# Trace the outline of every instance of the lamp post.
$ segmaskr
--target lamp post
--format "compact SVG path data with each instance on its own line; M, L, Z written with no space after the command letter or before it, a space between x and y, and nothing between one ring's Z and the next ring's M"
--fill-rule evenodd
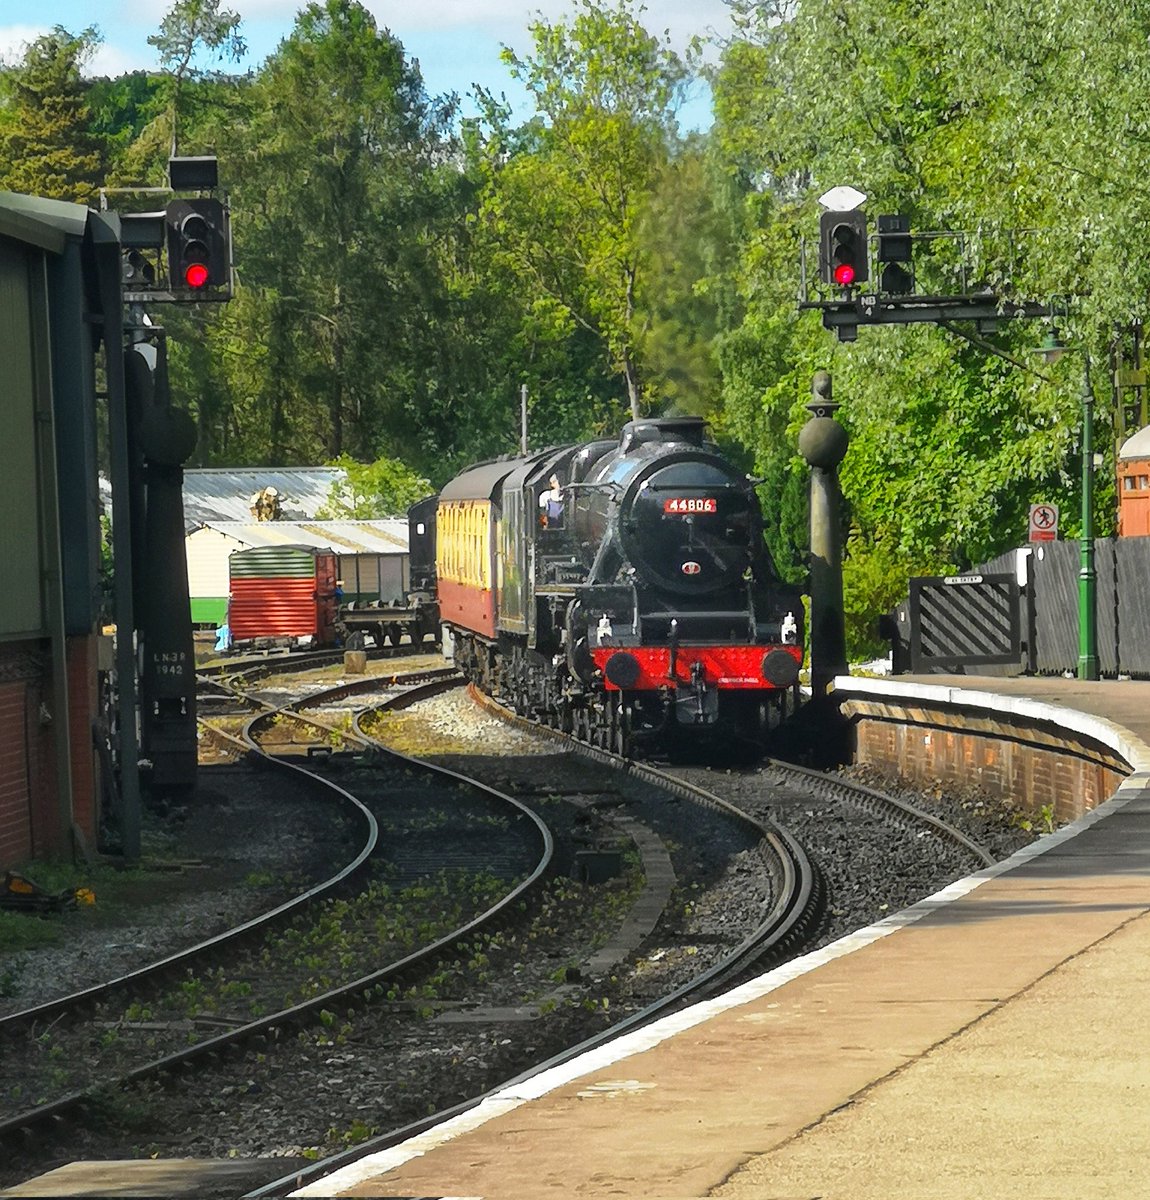
M1099 669L1096 614L1096 582L1093 509L1094 460L1093 445L1093 394L1090 382L1090 356L1083 348L1083 371L1081 397L1082 423L1081 461L1082 480L1081 548L1078 590L1079 653L1077 675L1081 680L1099 680ZM1052 364L1071 348L1061 342L1055 330L1048 333L1040 350L1045 360Z
M1082 525L1079 582L1079 649L1078 678L1086 680L1097 680L1099 676L1096 612L1096 579L1094 551L1093 493L1094 471L1093 442L1093 395L1090 383L1090 358L1087 352L1083 350L1082 411Z

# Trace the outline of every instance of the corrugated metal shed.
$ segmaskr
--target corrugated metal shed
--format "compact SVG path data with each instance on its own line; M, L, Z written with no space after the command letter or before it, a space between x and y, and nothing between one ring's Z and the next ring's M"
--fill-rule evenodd
M392 518L383 520L361 521L279 521L265 522L217 521L203 522L206 527L242 543L244 547L271 546L307 546L331 550L339 554L365 554L400 555L408 552L408 526L405 518Z
M250 497L265 487L273 486L278 490L283 520L312 520L328 499L332 484L347 477L345 471L332 467L309 468L193 468L184 470L183 491L185 523L196 525L219 522L251 522Z
M219 522L251 522L250 508L251 496L268 486L274 486L279 492L284 520L311 520L328 499L332 485L346 477L342 469L325 467L272 469L186 468L184 472L183 493L185 528L187 534L205 524ZM100 498L106 514L111 515L111 483L101 474L99 481Z
M202 525L190 533L185 540L191 609L193 623L219 626L226 620L229 590L229 556L233 551L245 549L244 544L236 538Z

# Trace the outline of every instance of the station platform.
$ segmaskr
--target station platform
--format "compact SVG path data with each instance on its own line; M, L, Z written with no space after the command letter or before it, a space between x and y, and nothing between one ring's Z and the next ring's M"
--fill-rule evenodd
M1097 1198L1143 1194L1150 1160L1150 771L1150 683L928 676L865 682L909 698L919 689L957 688L967 704L1017 708L1090 731L1122 752L1132 772L1109 801L1002 863L964 879L912 908L555 1070L493 1096L471 1112L297 1191L297 1196L478 1197L491 1200L532 1197L718 1197L763 1200L965 1200L976 1197ZM840 692L865 684L845 677L835 681Z

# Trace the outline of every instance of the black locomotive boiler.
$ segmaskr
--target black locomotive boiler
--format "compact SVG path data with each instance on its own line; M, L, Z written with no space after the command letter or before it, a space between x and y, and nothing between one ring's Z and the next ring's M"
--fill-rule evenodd
M688 738L730 733L759 743L795 704L802 657L803 613L799 588L781 582L764 542L761 508L752 482L707 441L702 418L669 418L630 422L617 440L591 442L473 466L447 483L435 509L437 594L445 649L470 680L520 712L624 754L635 745L678 745Z

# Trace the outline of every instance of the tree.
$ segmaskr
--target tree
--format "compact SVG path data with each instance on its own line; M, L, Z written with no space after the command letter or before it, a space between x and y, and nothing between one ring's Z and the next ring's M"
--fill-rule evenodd
M34 40L27 48L19 66L9 72L5 87L9 95L6 118L0 126L0 186L9 190L80 203L93 202L103 174L99 143L91 131L85 85L79 72L100 41L97 31L91 27L75 35L58 25L53 31Z
M665 42L647 32L624 0L612 7L589 0L578 0L574 17L563 23L532 23L533 53L522 58L506 48L502 57L534 99L538 115L520 149L505 160L506 137L496 129L489 143L489 182L482 201L483 219L493 228L508 267L521 280L538 311L569 322L600 340L612 371L622 377L632 417L642 415L645 390L642 359L651 315L644 294L648 257L639 230L676 139L675 111L687 78L687 67Z
M741 35L728 46L715 81L718 139L731 171L754 183L747 193L739 283L746 315L721 341L726 423L753 440L759 473L776 482L799 471L792 451L813 369L829 366L853 442L841 472L852 523L847 560L849 603L880 594L879 573L943 573L984 560L1022 541L1028 503L1051 499L1076 512L1076 389L1038 378L1022 351L1042 333L1020 322L996 335L992 345L1021 367L987 352L987 340L933 327L866 329L854 344L840 344L795 308L801 239L817 229L816 197L833 184L852 183L868 194L868 212L904 212L916 230L965 230L964 238L937 238L915 261L920 290L956 290L955 268L1007 295L1044 300L1054 294L1073 294L1077 337L1102 358L1113 327L1141 310L1150 287L1150 265L1130 252L1145 175L1148 71L1127 49L1150 33L1150 7L1074 0L1026 4L1013 0L978 13L938 0L799 0L783 4L734 0ZM785 534L797 562L803 543L798 527Z
M171 153L176 155L185 82L199 78L203 72L195 65L198 55L206 53L212 60L238 62L246 55L246 44L240 32L241 17L234 12L220 8L221 0L176 0L165 15L158 32L148 37L148 43L158 50L161 68L165 74L165 98L170 125Z
M244 98L245 111L235 130L233 213L241 284L259 291L263 299L250 312L273 312L279 351L274 373L260 389L290 423L290 452L297 456L333 458L349 451L362 459L419 445L421 433L405 409L414 398L426 396L437 365L433 335L445 304L441 267L436 258L436 227L451 181L444 182L450 107L428 101L417 67L405 57L402 46L355 0L309 4ZM263 338L258 323L239 337L250 348Z
M158 76L141 70L113 78L102 77L91 80L86 97L90 108L92 132L104 143L109 160L113 164L127 151L156 115L157 97L163 82Z
M370 463L358 462L345 455L327 464L342 469L347 477L332 484L327 501L317 513L318 519L337 520L369 520L403 515L416 502L427 497L432 491L430 483L399 461L384 457Z
M718 419L722 388L716 341L725 321L731 319L733 295L729 283L737 258L737 226L728 182L702 138L696 137L662 168L639 228L640 245L646 257L647 331L643 349L650 388L667 410Z

